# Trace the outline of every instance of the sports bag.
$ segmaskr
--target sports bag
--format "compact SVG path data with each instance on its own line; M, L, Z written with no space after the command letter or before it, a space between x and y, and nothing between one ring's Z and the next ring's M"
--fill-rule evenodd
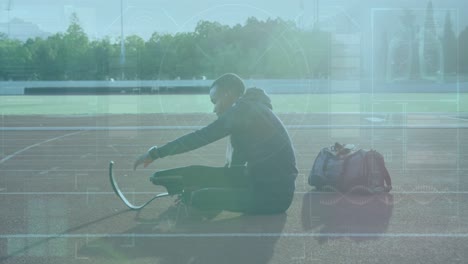
M316 158L313 166L308 178L309 185L314 186L319 190L324 188L333 189L340 191L353 191L370 193L389 192L392 188L391 178L385 165L383 156L378 152L374 150L368 150L362 149L356 150L352 144L342 145L336 142L335 145L321 150Z

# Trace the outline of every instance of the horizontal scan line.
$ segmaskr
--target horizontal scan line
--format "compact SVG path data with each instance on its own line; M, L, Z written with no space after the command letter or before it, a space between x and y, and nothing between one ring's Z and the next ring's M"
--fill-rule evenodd
M94 191L86 192L0 192L0 196L3 195L115 195L115 192L98 192ZM389 194L436 194L440 195L453 194L468 194L468 191L393 191ZM295 192L295 194L335 194L332 192L315 191L313 192ZM156 195L161 192L134 192L130 191L126 193L130 193L140 195Z
M113 192L102 192L91 191L87 192L0 192L0 196L3 195L115 195L115 193ZM156 195L160 193L158 192L127 192L130 193L140 195ZM122 191L125 193L125 187Z
M446 169L420 168L414 169L410 168L406 168L405 171L425 171L432 172L432 171L455 172L461 172L468 171L468 168L456 168L452 169L448 168ZM54 173L63 172L74 172L78 173L95 172L107 172L109 169L84 169L57 169L53 171ZM2 169L2 172L37 172L42 170L34 169ZM137 171L144 172L149 172L153 173L155 171L152 169L140 169ZM399 169L391 169L395 173L403 173L405 170ZM135 170L131 169L122 169L122 168L118 171L128 172L132 172ZM312 154L301 154L301 156L316 156L316 153ZM309 173L310 169L306 168L307 169L299 169L300 171ZM465 158L463 157L467 155L460 155L460 158ZM16 174L12 176L17 176ZM31 156L33 155L28 155Z
M468 238L468 233L188 233L156 234L138 234L132 233L124 234L96 233L94 234L8 234L0 235L0 239L12 239L35 238L49 239L54 238L233 238L237 237L246 238L273 237L369 237L402 238Z
M203 128L203 126L125 126L103 127L92 127L88 126L84 127L78 127L71 126L67 127L0 127L0 131L121 131L154 130L195 130ZM287 125L287 129L349 129L353 128L368 129L464 129L468 128L468 124L447 124L443 125L439 124L413 125L406 124L398 125L327 125Z

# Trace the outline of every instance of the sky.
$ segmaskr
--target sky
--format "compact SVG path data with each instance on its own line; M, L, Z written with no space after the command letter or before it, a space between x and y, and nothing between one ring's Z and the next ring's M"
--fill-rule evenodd
M288 20L293 20L306 27L310 26L315 19L316 8L316 1L319 1L319 19L327 22L326 18L339 10L343 16L347 16L355 22L364 32L370 30L372 23L372 16L376 11L402 9L424 10L429 0L281 0L132 0L122 0L123 4L124 29L125 35L135 34L147 39L156 31L162 33L173 33L189 31L193 31L198 21L202 20L217 21L223 24L232 25L244 23L248 17L253 16L262 19L279 17ZM37 30L49 33L64 32L69 24L71 12L77 13L82 27L91 38L100 38L107 36L112 38L120 36L120 22L121 6L119 0L0 0L0 25L4 32L9 20L20 19L37 27ZM468 25L468 19L465 15L468 11L468 0L432 0L434 9L440 13L440 21L448 9L453 14L455 27L460 31ZM23 34L35 34L31 31Z

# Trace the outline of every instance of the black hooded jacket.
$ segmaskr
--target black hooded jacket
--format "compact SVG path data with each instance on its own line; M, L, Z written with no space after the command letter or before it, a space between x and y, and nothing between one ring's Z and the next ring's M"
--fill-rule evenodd
M216 120L207 126L177 139L158 148L158 156L163 157L182 153L196 149L230 135L233 152L231 166L246 165L248 173L252 180L254 191L266 191L271 190L274 194L285 191L289 193L294 192L294 182L298 172L296 166L294 151L288 134L283 124L273 112L270 99L263 90L255 88L246 89L245 94L236 101L234 105L230 108Z

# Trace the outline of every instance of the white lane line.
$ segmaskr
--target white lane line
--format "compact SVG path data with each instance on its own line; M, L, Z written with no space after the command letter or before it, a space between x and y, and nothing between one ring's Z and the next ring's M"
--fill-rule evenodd
M408 168L407 171L430 171L428 172L434 171L455 172L461 171L460 172L468 171L468 168L452 169L412 169ZM5 169L1 171L4 172L35 172L38 170L30 169ZM106 172L109 170L107 169L91 169L85 168L87 169L80 169L81 171L92 172ZM56 171L65 172L75 172L78 170L76 169L61 169ZM145 173L149 172L152 173L155 171L151 169L139 169L138 171ZM118 169L121 171L128 171L132 173L133 169ZM302 154L302 156L316 156L316 154L307 154ZM400 173L403 171L399 170L391 170L396 173ZM300 169L300 171L304 171L308 174L308 169ZM141 153L134 153L136 155ZM138 146L141 147L147 147L145 146ZM28 155L31 156L35 156L33 155ZM38 156L40 155L35 155Z
M51 169L40 172L39 175L49 174L47 173L52 172L57 170L61 167L55 167L51 168Z
M466 118L464 118L453 116L442 116L449 119L451 119L461 121L467 122L468 120L468 118L464 117Z
M0 127L0 131L70 131L70 130L74 131L78 130L83 131L106 131L117 130L117 131L124 130L122 131L131 130L194 130L202 128L204 126L116 126L108 127L86 126L77 127L71 126L65 127Z
M41 145L49 142L54 141L59 139L77 134L82 132L83 131L78 131L76 132L70 133L56 137L40 142L29 146L15 152L16 153L11 154L0 160L0 164L2 164L7 161L16 156L30 149Z
M3 195L115 195L115 193L113 192L106 192L92 191L88 191L86 192L0 192L0 196ZM162 192L132 192L133 194L146 195L155 195L160 193Z
M386 119L375 117L368 117L364 119L370 122L377 123L381 123L386 121Z
M115 145L109 145L110 148L115 151L118 155L119 156L124 156L121 152L116 149Z
M87 192L0 192L0 196L5 195L115 195L115 192L107 192L89 191ZM468 191L404 191L396 192L392 191L388 194L428 194L445 195L450 194L448 195L464 194L462 195L468 194ZM330 194L330 195L339 193L327 192L316 192L295 192L296 195L303 194ZM154 195L162 192L131 192L132 194L139 195ZM374 197L369 195L368 197Z
M468 238L468 233L180 233L160 234L162 233L146 234L125 233L123 234L101 233L95 233L91 234L6 234L0 235L0 239L13 239L36 238L46 239L57 238L212 238L241 237L248 238L271 237L301 237L305 238L310 237L363 237L396 238Z
M86 257L83 257L78 255L78 242L79 241L75 242L75 260L87 260L90 258Z

